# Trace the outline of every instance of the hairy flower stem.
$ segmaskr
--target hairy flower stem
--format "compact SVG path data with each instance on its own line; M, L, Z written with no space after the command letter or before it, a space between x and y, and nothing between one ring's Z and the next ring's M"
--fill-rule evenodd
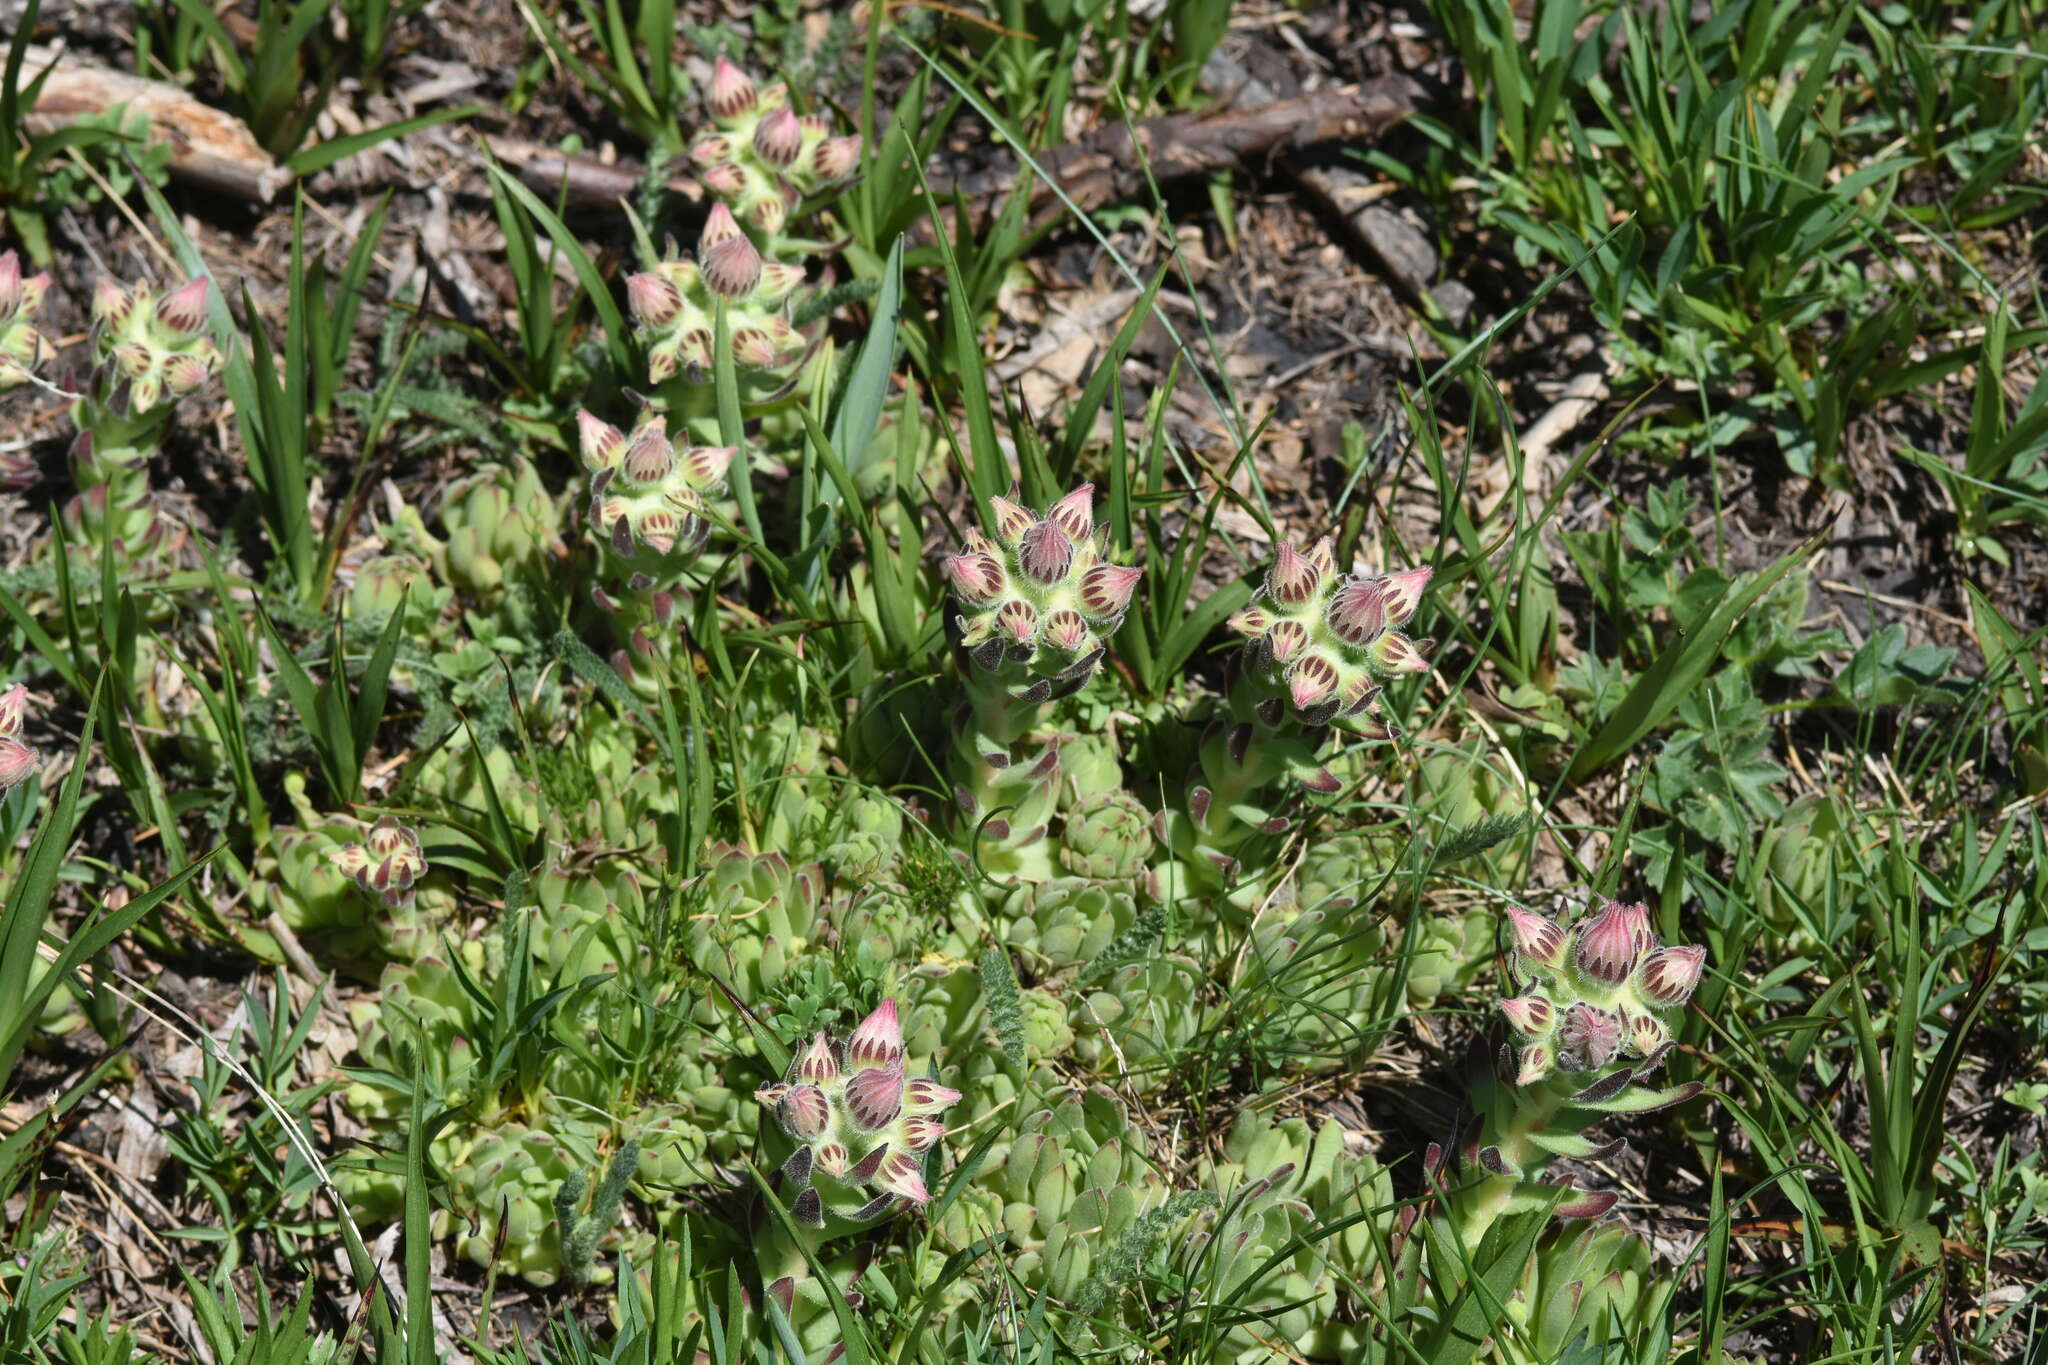
M1039 881L1056 875L1052 843L1046 836L1046 825L1056 807L1060 777L1059 736L1040 731L1051 710L1050 704L1019 702L1013 692L1028 680L1023 669L1010 664L994 672L973 668L963 670L963 684L968 700L955 718L959 733L950 754L956 801L964 815L981 821L974 851L984 872Z
M1494 1110L1480 1143L1500 1153L1508 1170L1519 1170L1520 1176L1503 1174L1482 1165L1487 1177L1475 1186L1467 1186L1454 1201L1453 1221L1462 1245L1476 1248L1494 1223L1507 1209L1519 1189L1549 1161L1552 1154L1538 1145L1537 1136L1551 1130L1570 1095L1581 1086L1555 1073L1536 1084L1518 1089L1503 1086L1495 1079Z

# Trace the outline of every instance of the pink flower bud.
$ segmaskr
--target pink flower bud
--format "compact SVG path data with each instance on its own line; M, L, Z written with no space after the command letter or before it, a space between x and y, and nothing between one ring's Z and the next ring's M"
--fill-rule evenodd
M1555 1022L1556 1010L1551 1001L1540 993L1500 999L1498 1007L1515 1030L1526 1037L1537 1038L1547 1035Z
M844 1090L847 1114L859 1128L871 1132L881 1129L893 1121L900 1112L904 1086L902 1059L900 1055L892 1065L864 1067L851 1073L846 1082Z
M620 463L620 473L631 483L650 486L662 483L675 469L675 461L671 447L658 422L649 422L636 429Z
M1543 917L1517 907L1510 907L1505 911L1515 952L1521 963L1552 969L1562 966L1566 951L1566 934L1558 925Z
M1060 583L1066 578L1072 566L1075 546L1063 529L1052 520L1035 523L1022 537L1018 547L1018 564L1024 575L1039 583L1049 585Z
M815 1035L811 1043L799 1057L796 1064L796 1076L800 1081L821 1085L828 1084L840 1076L840 1068L825 1033L821 1031Z
M1578 966L1592 981L1614 988L1627 981L1637 966L1642 951L1627 907L1612 903L1582 923L1577 933L1573 956Z
M1285 664L1306 648L1309 642L1309 632L1299 621L1290 618L1277 621L1264 638L1275 663Z
M1515 1082L1516 1086L1526 1086L1536 1083L1549 1074L1553 1066L1553 1054L1550 1046L1543 1044L1535 1044L1524 1049L1520 1057L1518 1072Z
M14 736L0 736L0 792L9 791L27 778L35 770L40 758L35 750Z
M746 235L729 207L722 203L712 205L698 240L698 252L700 257L719 242Z
M780 231L794 206L793 200L794 192L793 187L788 194L775 193L764 196L753 203L748 212L749 220L757 230L764 234L772 235Z
M25 685L17 683L0 696L0 736L17 736L21 733L27 708L27 694Z
M1005 602L998 611L997 620L999 627L1009 633L1019 645L1029 644L1035 635L1037 624L1037 614L1035 608L1028 602L1021 599L1012 599Z
M780 353L774 340L766 330L753 327L742 327L732 332L731 343L736 362L743 367L758 369L771 368L777 363Z
M849 1039L846 1050L846 1065L851 1068L887 1066L902 1059L904 1052L899 1013L894 998L882 1001L856 1028Z
M1241 610L1229 619L1228 624L1231 629L1245 635L1256 638L1265 634L1273 627L1275 617L1264 608L1254 605Z
M769 114L760 121L754 133L753 146L761 158L771 165L785 169L793 165L803 150L803 130L796 115L785 106Z
M1688 945L1659 948L1645 956L1640 968L1638 989L1645 1002L1657 1008L1671 1008L1682 1004L1691 997L1702 977L1706 952L1702 947Z
M948 556L944 563L944 572L955 595L968 605L984 605L995 600L1004 587L1004 575L1000 565L992 555L980 552Z
M1046 512L1046 520L1053 522L1075 543L1085 541L1094 530L1092 521L1093 489L1092 484L1082 484L1057 502Z
M51 278L48 272L40 272L22 281L20 288L19 312L24 316L32 316L38 311L47 293Z
M21 270L17 252L10 250L0 254L0 320L12 319L21 303Z
M813 1159L816 1166L836 1178L844 1175L849 1167L849 1155L845 1147L837 1143L824 1143L816 1146L813 1151Z
M638 322L650 328L662 328L671 324L683 309L684 299L680 289L664 276L650 272L630 275L627 281L627 296L630 310Z
M730 160L733 154L733 145L730 139L720 134L711 134L693 142L687 152L691 161L699 167L708 168Z
M704 251L700 263L703 280L710 290L727 298L737 298L753 291L761 278L762 259L750 240L743 234L720 239Z
M722 484L740 451L734 446L716 447L690 447L683 452L680 463L685 480L694 489L707 493Z
M961 1093L927 1078L913 1078L905 1084L903 1101L906 1112L913 1114L934 1114L942 1112L962 1099Z
M826 139L813 150L812 163L815 173L820 180L828 183L844 179L858 171L863 140L857 135Z
M1085 571L1079 582L1078 595L1083 608L1100 622L1121 618L1127 610L1143 572L1141 568L1098 563Z
M757 100L756 88L748 75L735 64L721 55L715 62L713 76L707 97L707 107L715 119L726 120L734 119L753 108Z
M132 299L120 285L111 280L102 278L96 283L92 307L95 319L118 325L128 317L133 305Z
M1651 925L1646 903L1621 904L1620 908L1639 952L1646 953L1657 946L1657 937Z
M791 263L764 260L755 289L755 298L764 304L771 305L779 304L806 280L804 267Z
M1015 548L1039 519L1031 512L1018 504L1002 497L991 497L990 507L994 517L994 535L1007 547Z
M1321 577L1314 562L1291 545L1283 543L1268 575L1266 585L1268 593L1275 601L1288 606L1299 606L1309 601L1320 587Z
M1376 637L1368 648L1372 665L1383 674L1419 673L1428 671L1429 665L1412 641L1397 632L1388 630Z
M197 355L179 354L169 358L164 369L164 382L171 392L178 394L190 393L205 384L211 372L205 361Z
M929 1203L931 1197L923 1181L920 1160L910 1152L896 1150L890 1152L881 1163L875 1177L875 1185L886 1192L895 1194L915 1204Z
M587 466L594 470L614 467L626 444L625 437L619 429L604 422L586 410L579 410L577 417L581 451Z
M1307 710L1335 696L1339 680L1336 667L1320 654L1310 654L1301 658L1288 673L1287 680L1291 700L1296 710Z
M139 378L150 371L154 359L149 349L140 343L129 342L120 344L114 347L111 354L115 366L125 375L131 378Z
M1557 1044L1563 1053L1571 1054L1581 1065L1566 1069L1598 1068L1611 1061L1619 1049L1621 1041L1621 1022L1613 1013L1580 1002L1567 1010L1557 1032Z
M700 174L700 181L708 191L725 198L738 198L746 192L750 178L744 168L735 162L726 161L710 166Z
M178 337L196 336L204 330L210 280L203 276L189 282L161 299L156 307L156 321Z
M1670 1040L1670 1034L1662 1021L1647 1013L1625 1015L1622 1020L1624 1041L1633 1054L1649 1059Z
M634 529L637 539L662 556L670 553L683 538L684 526L676 514L665 508L655 507L643 510Z
M791 1087L777 1105L777 1116L784 1130L792 1137L802 1142L812 1141L824 1133L830 1123L830 1108L824 1093L815 1086L806 1084Z
M1045 620L1044 631L1047 641L1067 653L1080 653L1091 638L1090 628L1084 618L1077 612L1067 609L1060 609L1049 614Z
M1349 645L1362 646L1380 633L1387 624L1388 615L1380 581L1360 578L1348 580L1333 594L1327 612L1327 621L1332 631Z
M936 1146L945 1136L946 1126L942 1120L932 1117L913 1116L904 1118L901 1129L904 1143L908 1150L921 1154Z
M1305 555L1321 579L1326 579L1334 575L1334 542L1331 537L1325 536L1311 545Z
M1433 577L1433 569L1423 567L1390 574L1379 581L1388 625L1397 627L1405 624L1413 615L1425 590Z

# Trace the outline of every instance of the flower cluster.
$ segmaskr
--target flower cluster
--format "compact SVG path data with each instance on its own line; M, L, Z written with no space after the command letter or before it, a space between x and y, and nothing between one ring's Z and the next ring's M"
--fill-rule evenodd
M698 139L688 153L700 170L700 182L752 229L770 237L779 233L804 195L851 176L860 165L861 139L857 136L832 137L829 124L822 116L798 116L790 106L787 87L780 83L762 88L730 60L718 58L706 106L718 131Z
M1499 1007L1522 1042L1516 1084L1529 1085L1554 1072L1594 1071L1618 1059L1641 1059L1643 1071L1660 1061L1673 1042L1662 1015L1687 1001L1701 980L1706 949L1695 946L1659 946L1645 904L1608 903L1570 929L1517 907L1508 910L1514 976L1531 983L1526 991L1499 1001Z
M1108 528L1093 525L1093 486L1083 484L1039 516L1011 499L992 498L995 541L969 530L964 551L947 558L943 569L961 611L956 621L960 641L976 669L992 674L1020 665L1031 677L1014 699L1039 703L1077 690L1094 671L1130 603L1142 570L1107 562Z
M716 313L721 300L725 307L730 345L736 365L743 371L779 371L800 361L810 344L783 315L785 304L806 275L802 266L764 258L725 204L714 205L699 237L696 258L667 259L651 270L627 278L628 303L649 356L649 381L657 385L679 374L700 381L712 368Z
M29 777L38 765L41 756L21 739L26 712L27 693L24 685L16 684L0 695L0 797L4 795Z
M1428 669L1420 648L1397 629L1413 616L1433 572L1423 567L1382 576L1336 574L1333 543L1326 537L1304 552L1283 543L1260 591L1251 604L1231 619L1232 628L1248 637L1247 651L1253 676L1283 691L1286 703L1303 723L1318 727L1342 716L1390 738L1392 730L1368 718L1383 679Z
M428 872L418 835L388 814L377 821L360 844L349 844L335 851L330 858L335 867L351 879L364 894L378 898L387 907L396 907L410 901L415 883Z
M11 250L0 254L0 393L23 383L50 356L51 348L35 327L34 320L49 286L49 277L45 272L24 278L17 253Z
M128 290L110 280L102 280L96 288L93 303L98 351L128 385L129 411L141 413L199 388L222 366L222 356L205 334L209 280L202 276L164 295L156 295L145 283Z
M701 447L673 444L659 415L646 414L629 435L583 410L578 415L582 458L590 473L591 519L619 557L629 559L643 548L658 558L693 553L708 535L709 525L703 518L704 498L723 487L728 468L738 453L735 447Z
M946 1133L941 1114L961 1098L960 1093L928 1079L908 1076L901 1024L895 999L886 999L854 1030L843 1046L835 1046L822 1030L792 1062L785 1081L759 1088L756 1101L772 1109L783 1131L799 1145L782 1172L793 1188L792 1214L800 1225L822 1228L828 1211L855 1222L870 1222L910 1205L930 1202L923 1176L924 1159ZM826 1203L827 1193L875 1190L873 1197L852 1210Z

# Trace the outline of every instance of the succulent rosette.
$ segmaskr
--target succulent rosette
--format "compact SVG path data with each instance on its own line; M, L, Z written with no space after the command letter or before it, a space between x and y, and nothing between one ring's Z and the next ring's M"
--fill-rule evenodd
M957 610L949 622L965 658L964 677L968 698L955 715L952 769L956 800L985 870L1041 881L1057 871L1046 833L1063 802L1062 734L1041 732L1051 704L1079 690L1093 676L1132 599L1142 570L1109 561L1107 528L1093 523L1093 488L1085 483L1039 515L1010 498L992 498L993 538L969 530L963 550L945 559L944 570Z
M743 69L723 57L717 59L706 105L715 129L696 140L688 150L702 183L741 222L771 245L780 242L789 220L805 196L846 180L860 168L861 139L857 135L833 137L830 123L819 115L799 115L791 108L788 89L780 83L759 87Z

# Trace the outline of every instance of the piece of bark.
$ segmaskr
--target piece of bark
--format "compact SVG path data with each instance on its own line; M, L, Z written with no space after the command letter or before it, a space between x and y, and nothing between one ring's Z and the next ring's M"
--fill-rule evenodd
M597 211L616 209L621 200L632 201L647 173L644 167L628 162L607 162L585 155L566 153L530 141L481 133L479 138L497 160L515 172L527 187L552 204L559 193L570 210ZM701 200L704 192L695 180L685 176L672 176L664 180L664 187L693 201Z
M238 118L207 105L176 86L96 66L46 48L30 46L25 63L24 84L55 63L24 120L31 134L39 134L123 107L149 121L149 142L169 148L168 170L177 181L199 189L257 203L268 203L293 179L290 171L276 163Z

